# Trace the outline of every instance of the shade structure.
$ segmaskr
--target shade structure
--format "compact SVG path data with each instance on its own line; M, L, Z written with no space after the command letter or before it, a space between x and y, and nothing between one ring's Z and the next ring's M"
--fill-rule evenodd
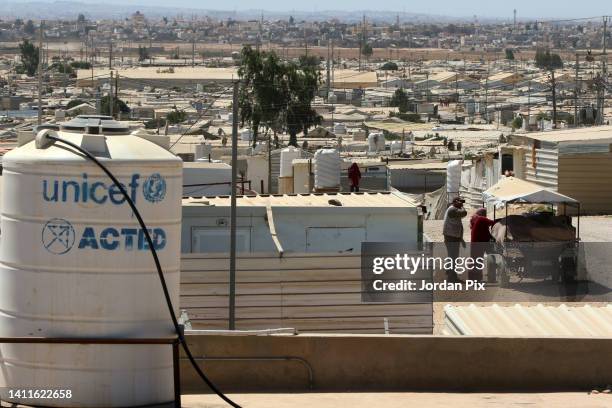
M484 201L496 205L502 205L506 203L515 203L520 202L525 203L574 204L578 204L578 201L568 196L559 193L532 182L527 181L513 177L504 177L497 183L482 193Z

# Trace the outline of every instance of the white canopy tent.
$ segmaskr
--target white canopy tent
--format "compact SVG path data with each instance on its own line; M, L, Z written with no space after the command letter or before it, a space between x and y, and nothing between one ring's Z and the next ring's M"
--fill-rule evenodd
M483 192L483 200L498 207L502 207L507 203L536 203L559 204L567 204L578 205L578 201L568 196L559 193L534 183L512 177L505 177L487 190Z

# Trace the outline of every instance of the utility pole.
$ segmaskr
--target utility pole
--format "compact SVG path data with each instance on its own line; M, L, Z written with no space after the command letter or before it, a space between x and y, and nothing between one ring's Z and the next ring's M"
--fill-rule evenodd
M42 123L42 96L41 98L42 90L42 76L43 56L44 58L43 51L43 32L44 20L41 20L39 30L39 54L37 70L38 88L38 109L37 124L40 126Z
M109 116L113 117L113 72L111 69L110 73L109 86L110 86L109 93Z
M458 72L456 72L455 77L455 120L457 120L458 114L459 99L458 88Z
M231 190L230 213L230 256L229 279L229 330L235 330L235 306L236 266L236 215L237 209L236 198L237 176L237 154L238 132L238 118L239 114L238 107L239 81L234 81L232 108L233 113L232 124L232 141L231 164Z
M193 34L192 43L192 67L196 66L195 65L195 33Z
M332 84L335 80L335 74L334 69L335 71L334 54L334 42L332 37L331 42L331 78Z
M489 69L487 69L487 77L485 83L485 118L488 125L489 120L488 111L488 83L489 73Z
M117 71L115 76L114 93L114 100L117 101L119 100L118 96L119 84L119 75ZM120 114L121 116L121 111L120 107L118 107L117 112L118 113L116 113L119 120L121 119Z
M327 90L326 101L328 98L330 93L331 81L331 66L330 62L331 52L331 45L329 40L328 39L327 50L327 55L326 76L326 86Z
M606 50L607 46L607 27L608 17L604 15L603 20L603 35L602 46L603 50L602 71L601 97L601 106L599 111L598 109L599 121L599 125L603 124L604 119L605 115L604 113L605 105L605 85L607 81L607 54Z
M109 46L109 70L112 70L112 56L113 48L112 41L110 41Z
M574 109L574 127L578 127L579 123L578 112L578 103L579 81L578 77L579 73L579 56L577 52L576 54L575 69L575 76Z

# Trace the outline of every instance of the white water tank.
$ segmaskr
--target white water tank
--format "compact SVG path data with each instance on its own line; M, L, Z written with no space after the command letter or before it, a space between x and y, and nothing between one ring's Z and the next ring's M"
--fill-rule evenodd
M208 159L209 155L212 153L212 145L204 142L201 143L195 146L195 155L194 160L204 159Z
M403 142L395 140L397 141L392 141L390 145L390 149L391 153L400 153L402 150L402 143Z
M447 167L447 179L446 183L447 189L447 193L459 193L461 184L461 177L462 165L460 160L453 160L448 162Z
M315 161L314 170L314 178L315 188L320 189L335 188L340 185L340 180L341 162L339 152L335 149L319 149L314 156Z
M378 132L374 132L369 134L368 139L368 148L369 152L376 152L381 151L385 149L385 139L383 134Z
M293 169L292 164L293 160L301 157L300 149L293 146L290 146L281 150L280 157L280 177L293 177Z
M346 134L347 131L346 127L344 123L335 123L333 129L333 133L336 134Z
M253 134L251 130L252 129L247 128L243 128L240 133L240 137L242 141L251 141L252 139Z
M31 337L166 338L175 334L150 252L139 224L118 189L98 167L60 143L44 149L37 149L33 141L6 154L3 158L3 188L0 224L0 337ZM0 386L12 389L40 389L71 390L71 399L12 399L2 394L2 400L30 405L76 407L113 407L158 404L173 400L172 352L170 345L148 345L0 344ZM182 184L182 163L180 159L159 146L134 135L118 133L109 136L61 131L57 135L89 150L117 176L135 202L149 228L162 265L176 314L179 306L180 236ZM95 119L91 119L90 133L98 132Z

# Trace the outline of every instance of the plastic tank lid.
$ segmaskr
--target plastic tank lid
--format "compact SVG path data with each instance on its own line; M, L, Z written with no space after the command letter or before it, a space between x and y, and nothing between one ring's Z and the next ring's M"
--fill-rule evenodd
M130 133L129 126L115 120L111 116L97 115L80 115L69 121L60 123L60 130L67 132L113 135L126 135Z

